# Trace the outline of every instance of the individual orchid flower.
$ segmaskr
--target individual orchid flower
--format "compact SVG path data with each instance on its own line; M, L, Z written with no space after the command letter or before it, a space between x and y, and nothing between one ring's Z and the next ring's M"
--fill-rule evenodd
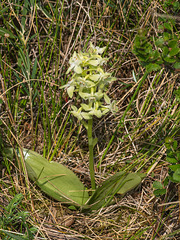
M82 107L78 109L77 108L77 107L73 105L71 106L72 110L71 113L77 118L79 119L77 120L81 120L79 121L83 120L82 111L81 113Z
M110 110L113 114L114 113L118 111L117 105L116 107L116 102L114 101L109 104L107 105L102 105L102 108L101 108L104 114L103 115L109 112Z
M71 70L74 70L74 72L79 74L82 73L83 70L82 69L80 65L81 64L83 59L82 60L82 56L81 58L80 55L75 52L74 53L72 57L71 57L69 61L70 65L70 66L67 71L66 73L68 74Z
M98 57L100 56L96 57L98 56L94 57L88 61L88 65L89 64L93 66L96 66L101 65L99 66L103 65L106 61L106 59L104 58L99 57L101 58Z
M93 115L99 118L103 117L101 116L103 115L101 110L97 109L92 109L89 113L92 117Z
M96 53L98 54L102 54L106 48L106 47L101 48L97 46L95 47L90 41L90 50L92 50Z

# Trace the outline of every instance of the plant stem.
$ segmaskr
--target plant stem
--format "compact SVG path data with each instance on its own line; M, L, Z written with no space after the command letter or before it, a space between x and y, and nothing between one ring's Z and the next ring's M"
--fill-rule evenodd
M91 120L88 120L88 130L87 128L88 137L89 153L89 165L90 173L91 181L91 185L92 189L95 189L95 180L94 165L93 150L93 142L92 131L93 119L89 119Z

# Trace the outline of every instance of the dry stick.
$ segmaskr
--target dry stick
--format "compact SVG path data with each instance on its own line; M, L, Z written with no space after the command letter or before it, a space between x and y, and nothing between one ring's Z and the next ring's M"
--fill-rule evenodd
M122 124L124 121L125 117L131 106L141 86L146 79L148 75L148 73L146 70L143 76L139 82L138 86L137 86L136 90L133 95L123 115L119 122L118 126L117 126L115 131L108 144L108 146L107 146L101 159L97 166L98 167L100 166L102 161L104 158L114 139L120 126L122 126Z

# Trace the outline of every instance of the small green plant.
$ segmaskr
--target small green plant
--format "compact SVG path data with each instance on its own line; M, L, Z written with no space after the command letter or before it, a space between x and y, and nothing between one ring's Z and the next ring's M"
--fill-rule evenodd
M173 71L176 69L180 69L180 56L179 37L175 34L173 32L173 26L171 22L166 21L162 21L162 25L159 25L159 29L158 36L153 36L149 38L147 36L147 30L145 29L141 29L135 39L133 49L133 53L136 55L140 62L142 66L146 68L146 69L150 74L150 72L159 70L163 67L167 68Z
M180 69L180 54L179 39L177 35L173 31L173 21L161 20L162 24L159 25L159 31L157 36L153 36L149 38L147 36L147 29L141 29L135 39L133 48L133 52L137 57L140 63L146 70L148 74L154 71L158 71L163 68L167 68L169 70L174 73L175 69ZM154 193L156 196L160 196L166 193L166 187L169 181L176 183L180 183L180 153L177 148L177 141L170 137L165 138L165 143L167 150L167 155L166 160L170 163L169 167L168 176L165 180L163 184L160 182L156 181L153 183ZM175 91L176 100L179 101L179 89Z
M175 96L178 102L180 102L180 86L175 92Z
M177 12L177 14L180 9L180 3L177 1L167 0L164 2L164 6L167 8L172 8L175 13Z
M23 194L17 194L10 202L6 208L5 206L3 213L1 214L0 221L0 235L4 240L13 239L24 239L29 240L34 239L34 235L36 234L37 230L38 229L34 227L30 227L28 222L27 221L28 216L29 218L29 213L26 211L21 211L17 208L21 202L23 198ZM21 232L26 230L26 234L19 233L19 232L21 228Z
M178 149L178 145L176 140L175 140L171 137L166 137L165 141L165 145L167 149L166 152L166 160L169 164L168 167L169 167L168 171L168 175L165 179L163 183L163 184L157 181L156 181L153 183L154 193L157 197L165 194L166 192L166 188L168 184L170 181L174 183L180 183L180 150Z

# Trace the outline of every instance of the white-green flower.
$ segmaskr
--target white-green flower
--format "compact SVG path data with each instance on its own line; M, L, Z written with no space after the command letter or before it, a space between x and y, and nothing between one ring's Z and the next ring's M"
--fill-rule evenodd
M77 107L73 105L71 106L72 110L71 113L77 118L79 118L77 119L81 121L83 118L82 113L81 112L82 108L77 109Z
M100 54L102 54L106 48L106 47L101 48L97 46L95 47L90 41L90 49L92 49L95 53Z
M93 115L99 118L103 117L102 116L102 114L101 110L97 109L92 109L89 113L92 117Z
M79 74L82 73L83 70L82 69L80 65L82 63L83 59L80 55L75 52L74 53L72 57L71 57L69 61L70 65L70 66L67 71L67 75L71 70L74 70L74 72Z
M117 112L118 110L117 105L116 107L116 102L114 101L109 104L107 105L102 105L102 108L101 108L104 113L106 113L110 111L113 113Z
M91 59L88 61L88 65L89 64L93 66L97 66L100 65L100 66L104 64L106 61L105 59L100 57L101 58L95 57Z

